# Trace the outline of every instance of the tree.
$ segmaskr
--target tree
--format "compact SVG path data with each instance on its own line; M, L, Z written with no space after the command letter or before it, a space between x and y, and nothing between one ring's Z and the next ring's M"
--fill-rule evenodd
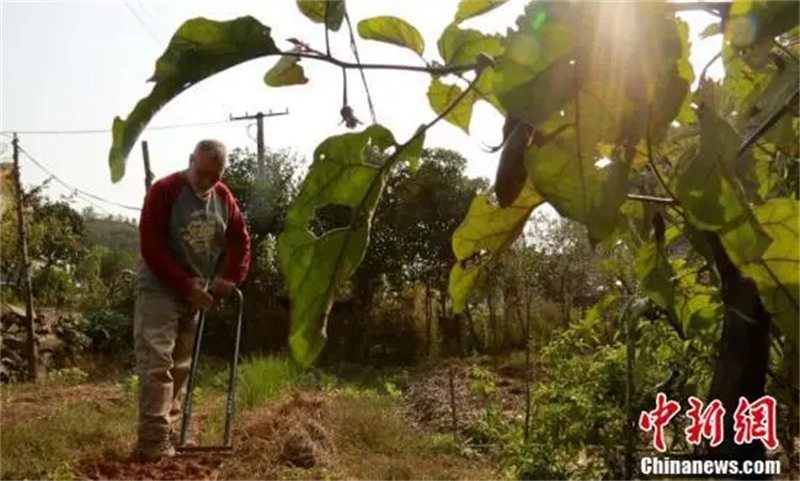
M434 301L434 294L438 292L440 318L447 316L446 293L449 270L455 260L451 248L451 237L459 222L468 209L471 198L478 192L489 187L486 179L472 179L465 176L466 159L455 151L444 149L423 149L417 171L400 166L388 179L381 203L376 210L369 244L363 260L353 276L354 294L358 301L359 311L364 315L368 314L375 291L383 284L385 278L395 290L401 290L406 286L417 284L424 286L426 293L426 304ZM426 343L425 352L430 353L433 340L433 305L426 309Z
M261 179L257 178L257 155L246 149L234 148L229 155L229 165L226 170L225 181L235 196L246 216L246 220L253 239L253 244L257 246L268 235L277 237L282 231L286 213L299 188L297 174L300 167L300 161L297 155L287 150L275 151L268 149L265 154L265 176Z
M28 247L33 270L34 295L46 304L68 305L73 303L75 292L69 274L82 259L85 254L83 247L86 234L82 217L65 202L54 202L46 199L41 195L41 186L25 193L25 202L30 218L28 222ZM21 261L18 254L16 232L16 217L8 209L4 214L1 238L3 255L0 259L0 272L12 288L12 295L16 297L21 294Z
M430 103L437 116L404 142L398 142L387 128L374 124L362 131L332 137L320 143L302 189L290 209L279 243L280 262L289 282L293 319L290 343L297 360L310 365L325 343L325 322L337 289L353 275L366 250L372 218L392 169L401 163L416 164L428 128L443 118L467 130L475 100L486 100L506 116L505 140L493 194L478 195L453 240L457 262L449 279L455 306L462 309L481 269L516 240L533 208L546 200L562 215L585 225L591 244L625 242L637 256L637 276L653 303L672 321L700 322L717 298L724 306L719 355L710 394L733 413L740 395L752 400L764 395L771 343L797 346L800 333L798 291L800 284L798 225L800 215L795 182L784 175L796 170L798 80L798 2L737 1L731 4L532 2L506 35L489 35L459 27L460 22L500 6L502 2L463 2L439 40L439 65L394 67L431 74ZM212 74L252 58L277 55L283 56L264 79L271 86L306 83L299 59L327 61L345 69L387 68L386 64L349 63L299 41L291 52L278 50L266 27L250 16L226 22L193 19L181 26L157 67L153 92L138 104L126 122L116 118L110 160L113 181L124 174L124 160L151 116L175 95ZM688 26L675 14L682 10L699 8L721 18L716 30L726 38L719 56L727 67L724 82L714 83L701 74L698 89L689 91L695 76L689 60ZM392 16L361 20L358 31L363 38L388 42L422 53L422 36L409 24ZM331 204L344 205L353 212L348 225L318 237L308 230L318 208ZM300 10L313 21L324 25L326 37L339 29L346 12L343 2L333 1L322 8ZM677 274L686 266L668 252L680 242L692 252L689 261L706 264L714 276L685 276L695 283L687 287ZM735 445L730 430L715 453L734 459L764 458L763 445ZM467 88L441 82L446 74L460 74ZM348 125L356 126L349 105L341 109ZM797 358L784 360L796 367ZM383 156L366 155L377 149Z

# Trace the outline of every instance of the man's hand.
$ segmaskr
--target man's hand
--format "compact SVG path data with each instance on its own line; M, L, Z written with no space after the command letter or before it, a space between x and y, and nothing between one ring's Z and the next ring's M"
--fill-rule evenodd
M217 278L214 282L212 290L214 296L219 297L229 297L233 293L237 286L233 283L223 279Z
M201 309L206 310L212 306L214 299L211 294L208 293L200 282L196 282L190 292L187 300L190 303L193 313Z

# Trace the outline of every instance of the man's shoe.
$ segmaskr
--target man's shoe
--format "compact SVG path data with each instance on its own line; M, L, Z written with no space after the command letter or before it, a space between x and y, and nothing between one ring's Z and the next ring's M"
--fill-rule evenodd
M164 458L176 457L176 451L169 439L154 445L139 445L136 450L136 454L145 461L157 461Z
M171 442L175 447L180 448L193 448L198 446L197 442L194 439L190 434L187 440L182 446L180 443L180 435L179 431L173 430L170 434L170 438Z

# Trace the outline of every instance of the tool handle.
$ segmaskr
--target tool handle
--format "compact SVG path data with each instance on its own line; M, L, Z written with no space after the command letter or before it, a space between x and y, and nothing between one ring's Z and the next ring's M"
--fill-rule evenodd
M238 361L242 328L243 312L243 294L238 288L233 292L237 300L238 308L234 346L230 370L226 411L225 434L225 446L229 447L233 447L233 420L235 412L235 399Z

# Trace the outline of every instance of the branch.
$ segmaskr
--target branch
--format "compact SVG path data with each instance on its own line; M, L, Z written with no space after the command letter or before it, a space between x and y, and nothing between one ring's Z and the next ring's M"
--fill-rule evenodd
M700 78L702 83L706 78L707 70L709 69L712 64L721 58L722 53L718 52L715 56L711 58L702 71Z
M654 196L635 194L627 194L627 199L631 200L643 202L647 202L666 205L675 205L679 202L673 198L656 197Z
M672 199L676 199L676 197L669 187L667 183L663 177L655 164L652 153L652 146L649 129L649 124L646 139L647 155L648 163L655 176L666 192ZM649 116L648 119L649 122Z
M286 51L279 51L280 55L291 57L313 59L323 61L347 69L372 69L395 70L421 72L433 75L445 75L474 70L478 67L476 63L470 64L438 67L426 66L415 66L391 64L362 64L343 61L328 55L321 55L317 53L310 53Z
M325 35L326 52L327 56L331 55L329 36L329 27L328 29L329 13L330 9L329 6L331 2L326 0L325 5L325 17L323 27L324 25Z
M742 156L763 134L777 122L789 106L797 102L798 96L800 94L800 90L795 90L794 94L793 94L783 107L777 110L764 121L755 132L746 139L740 146L737 152L737 156Z
M408 143L412 142L417 136L426 131L449 114L466 96L471 91L474 89L478 82L482 73L482 68L476 72L476 76L469 84L465 90L459 94L449 106L445 109L434 119L417 132Z
M348 26L351 49L358 65L360 74L367 98L369 108L373 124L377 123L377 120L369 88L361 62L349 15L346 11L344 17Z
M775 39L773 39L774 44L788 56L796 63L800 63L800 59L798 59L798 57L794 55L794 53L785 46Z
M800 392L797 388L787 384L777 376L775 372L771 368L767 368L767 375L775 382L785 389L789 391L792 396L795 400L800 398Z
M711 2L701 1L699 2L673 3L669 4L675 12L699 10L705 11L715 15L721 18L723 12L730 7L730 2Z

